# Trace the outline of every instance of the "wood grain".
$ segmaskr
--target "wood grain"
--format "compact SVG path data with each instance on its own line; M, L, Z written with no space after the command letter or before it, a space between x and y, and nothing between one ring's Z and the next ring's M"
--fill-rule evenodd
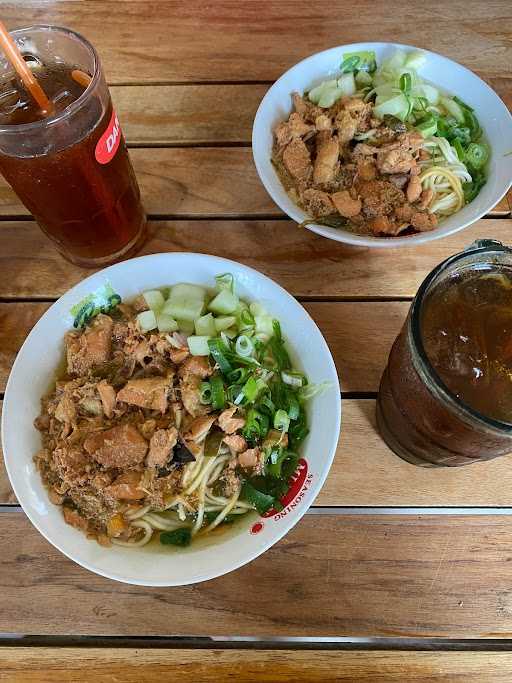
M384 2L377 5L371 0L360 0L356 12L348 11L345 3L339 1L320 5L303 0L296 2L239 2L232 0L204 3L197 0L130 2L111 1L107 2L6 2L2 4L2 15L9 28L37 23L47 23L68 26L81 32L98 48L109 80L114 83L149 83L172 82L273 80L295 63L314 52L336 45L382 39L413 45L442 53L478 71L484 78L499 78L498 86L510 87L510 79L506 79L511 59L512 10L507 0L480 2L476 0L455 0L449 3L435 0L427 4L418 1L396 0L391 13Z
M476 239L493 238L508 243L511 235L512 219L484 219L451 236L414 248L371 250L342 245L297 228L291 221L274 220L200 221L189 220L157 221L150 223L150 238L141 253L176 252L197 252L214 254L245 263L268 275L297 297L413 297L426 274L442 260L466 247ZM57 297L92 272L67 263L56 251L34 222L0 221L0 273L0 298L34 297L39 298Z
M325 337L336 363L344 391L368 392L377 390L380 379L391 345L399 331L407 314L409 306L408 302L313 302L304 304L306 309L317 323ZM17 353L30 330L50 304L46 303L22 302L0 303L0 392L4 391L7 378Z
M114 105L119 117L127 143L131 145L205 144L220 143L250 143L254 116L261 100L268 89L268 85L204 85L112 86L111 93Z
M228 575L198 585L175 588L148 588L117 583L88 572L64 557L35 530L21 512L1 513L0 538L0 580L2 588L1 632L48 634L247 636L391 636L471 638L512 637L512 593L510 587L510 563L512 544L509 516L401 516L307 515L283 540L252 563Z
M252 160L252 151L248 148L222 148L131 148L130 153L141 190L144 205L148 214L152 216L214 217L276 217L284 215L267 193L260 181ZM0 216L31 216L4 179L0 176ZM506 215L509 211L505 203L498 207L497 214Z
M338 507L343 506L388 507L512 507L512 455L465 467L453 468L427 469L413 466L397 457L387 447L378 433L375 421L375 401L371 399L347 399L343 401L342 429L335 458L329 475L315 502L315 506ZM6 475L0 447L0 505L17 503ZM314 458L315 454L313 448L306 453L309 458Z
M467 683L508 683L512 676L512 655L507 652L429 652L407 651L320 651L144 649L17 647L3 647L0 651L0 680L12 683L60 683L64 678L69 683L93 679L97 683L111 683L121 680L125 683L151 683L156 680L176 678L181 683L204 683L232 681L239 683L253 683L257 680L275 683L295 683L299 680L317 683L453 683L460 681Z

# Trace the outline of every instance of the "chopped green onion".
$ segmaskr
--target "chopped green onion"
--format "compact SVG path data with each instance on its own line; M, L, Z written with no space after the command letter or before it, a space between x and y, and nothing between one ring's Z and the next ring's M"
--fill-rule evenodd
M160 543L164 545L174 545L178 546L183 547L190 545L192 538L191 529L187 527L183 527L170 531L160 532Z
M282 468L285 461L289 458L291 454L287 451L279 447L272 449L269 458L269 460L266 466L266 471L268 475L277 479L283 476Z
M255 321L249 310L245 309L243 310L242 310L239 317L241 325L242 327L242 325L246 327L251 327L255 325Z
M223 341L219 339L209 339L208 344L209 350L215 361L218 366L223 374L227 374L233 369L230 363L227 359L225 354L229 351Z
M221 377L217 375L211 377L209 384L211 388L211 402L214 410L220 410L224 408L226 401L226 397L225 393L224 384Z
M235 384L239 384L246 380L250 372L250 370L246 367L238 367L227 373L227 378L230 383Z
M200 401L203 405L207 405L212 403L212 390L211 386L209 382L201 382L199 390L200 397Z
M331 382L326 381L321 383L313 384L309 384L299 389L299 396L302 401L305 401L322 394L333 386Z
M240 335L237 340L235 344L235 350L237 354L243 357L251 356L254 351L254 347L251 340L248 336L244 335Z
M465 157L465 153L462 145L459 138L455 138L451 143L457 154L457 156L460 161L464 161Z
M299 403L296 397L290 392L288 400L288 415L291 420L295 420L299 417L300 409Z
M242 431L243 436L251 443L256 443L259 439L263 439L267 434L269 426L269 420L267 416L252 408L250 408L246 416L246 423Z
M464 109L468 110L472 112L474 111L474 109L464 102L457 96L455 96L454 95L453 100L458 104Z
M487 146L473 142L470 143L465 152L465 158L467 165L477 170L483 167L489 158L489 154Z
M234 276L230 273L224 273L226 274L218 275L215 278L217 288L220 290L225 289L234 294Z
M283 410L279 410L275 412L273 424L274 428L282 432L287 432L289 428L290 422L290 418L287 413Z
M400 90L405 94L403 95L409 96L411 91L412 81L410 73L406 72L400 76L399 82L399 86Z
M358 65L361 60L360 55L354 54L344 59L340 66L340 70L342 73L346 73L355 71Z
M306 383L306 379L304 375L300 372L288 371L282 371L281 374L282 381L286 384L296 388L304 386Z
M242 391L248 403L252 403L256 398L258 394L259 388L255 378L250 376L243 387Z
M437 121L435 117L431 114L430 114L415 125L415 129L422 134L423 137L426 138L430 137L436 134L437 130Z

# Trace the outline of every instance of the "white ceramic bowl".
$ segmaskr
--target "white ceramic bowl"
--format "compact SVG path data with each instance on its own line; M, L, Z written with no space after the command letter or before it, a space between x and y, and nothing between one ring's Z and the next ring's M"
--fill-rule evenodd
M334 456L340 429L341 405L337 373L328 347L316 325L297 301L271 280L252 269L232 261L208 255L179 253L149 255L116 264L89 277L74 287L49 308L28 336L15 361L6 389L3 411L2 436L6 467L15 494L32 523L56 548L87 569L112 579L139 585L168 586L189 584L220 576L243 565L258 556L279 540L302 517L317 495L327 475ZM209 541L181 550L151 544L141 549L104 548L64 522L60 509L51 503L31 458L41 446L40 436L32 424L40 409L40 398L50 389L63 354L65 332L72 328L71 307L108 282L126 301L142 291L183 281L212 286L215 274L231 272L235 277L239 294L244 298L261 301L269 311L279 319L292 352L311 382L330 381L333 387L310 401L308 410L311 431L303 446L300 473L291 493L291 505L278 515L258 520L255 515L221 535L216 542Z
M320 225L311 225L307 228L320 235L338 241L361 246L389 248L424 243L457 232L479 219L495 206L512 184L512 117L504 103L490 87L470 70L451 60L433 52L423 51L428 59L420 71L422 77L450 93L456 95L473 107L492 150L487 183L476 198L459 212L443 220L436 230L404 237L389 238L362 236L343 230ZM299 223L309 217L287 195L270 160L273 140L272 131L279 122L287 119L291 111L291 93L295 91L302 93L337 73L344 53L365 50L375 50L378 63L398 49L409 51L419 49L412 46L389 43L356 43L337 47L312 55L291 68L279 78L269 90L261 102L254 121L252 139L254 161L261 180L271 197L286 214Z

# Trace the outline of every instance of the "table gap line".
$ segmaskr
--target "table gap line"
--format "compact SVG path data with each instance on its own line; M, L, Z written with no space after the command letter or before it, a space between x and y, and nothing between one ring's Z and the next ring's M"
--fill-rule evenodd
M351 506L320 506L312 505L305 513L305 515L336 516L370 516L381 517L392 516L405 517L428 516L473 516L477 517L496 516L512 516L512 507L508 506L499 507L477 506ZM0 504L0 515L10 513L22 514L23 510L20 504L16 503Z
M421 651L512 651L512 638L465 638L454 639L443 637L387 637L329 636L307 637L284 636L280 637L264 636L203 636L151 635L147 636L103 635L78 635L72 636L5 633L0 635L0 647L55 647L99 648L104 649L110 648L123 649L131 648L168 650L172 649L259 650L354 650L391 651L396 650Z
M155 142L151 141L145 142L136 142L136 141L127 143L127 147L130 149L164 149L168 148L173 149L192 148L207 149L211 148L215 149L224 148L228 149L237 148L251 148L251 142L247 140L241 140L237 141L206 141L200 142L192 141L188 142L186 141L181 142L177 141L173 142Z
M270 86L274 84L275 80L258 79L252 80L198 80L197 81L177 80L147 81L142 82L138 81L107 82L109 87L150 87L173 86L188 86L193 87L216 86L246 86L265 85Z
M365 297L353 296L335 296L297 295L293 298L302 303L378 303L411 302L414 296L369 296ZM60 297L54 296L20 296L14 295L12 296L0 296L0 304L31 303L53 303Z

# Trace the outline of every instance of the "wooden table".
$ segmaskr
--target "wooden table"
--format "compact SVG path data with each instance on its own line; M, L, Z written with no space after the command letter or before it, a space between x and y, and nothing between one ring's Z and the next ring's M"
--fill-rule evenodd
M475 70L512 106L512 6L508 0L429 2L406 1L349 3L275 2L42 2L2 3L1 12L9 27L40 23L64 24L87 35L101 55L150 217L150 238L143 252L198 251L240 260L270 276L300 300L320 326L332 350L343 386L343 429L331 474L309 513L280 543L249 565L222 578L185 588L151 589L114 583L81 569L50 546L26 520L0 468L0 633L0 680L109 680L142 681L178 674L180 681L256 680L424 681L428 680L511 681L512 655L504 652L512 643L512 456L461 469L425 470L403 463L388 450L375 430L374 406L378 382L390 348L421 280L436 263L480 237L511 241L510 205L505 198L487 217L457 235L420 247L379 252L346 247L298 229L271 201L256 176L250 149L251 124L257 105L273 80L302 57L333 45L363 40L393 40L439 51ZM0 183L0 392L4 389L12 362L29 329L54 300L88 273L62 260L8 186Z

